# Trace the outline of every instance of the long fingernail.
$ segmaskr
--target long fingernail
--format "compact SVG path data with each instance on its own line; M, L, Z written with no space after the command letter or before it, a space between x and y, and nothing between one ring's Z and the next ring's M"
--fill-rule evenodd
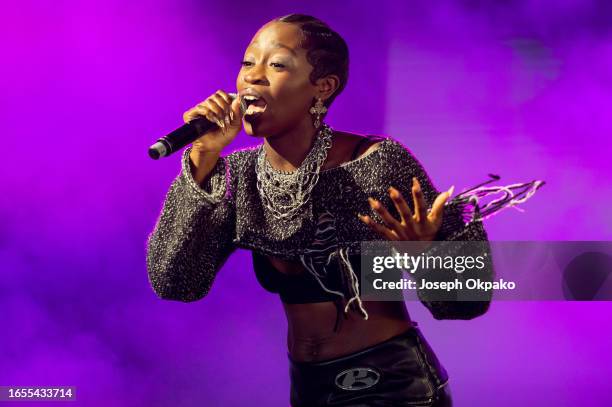
M227 125L228 126L229 126L231 122L230 121L229 115L226 115L224 118L225 122Z
M234 115L233 110L230 110L230 117L231 121L234 121Z
M371 198L368 198L369 203L372 208L377 209L378 207L378 202L374 199L370 197Z
M452 195L455 187L456 186L452 185L447 192L448 192L450 198Z

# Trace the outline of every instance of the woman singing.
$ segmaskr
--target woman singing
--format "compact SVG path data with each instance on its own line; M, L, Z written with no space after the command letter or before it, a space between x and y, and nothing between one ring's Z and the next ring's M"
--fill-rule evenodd
M313 17L293 14L268 22L256 34L246 50L236 82L239 97L234 99L221 89L183 115L185 123L201 115L218 123L220 128L195 141L183 154L181 171L169 189L160 217L148 241L147 264L150 281L159 298L189 302L199 300L208 293L219 270L236 247L251 249L256 277L265 289L280 295L288 320L288 355L291 381L290 398L291 406L451 406L447 374L406 309L405 301L361 301L359 285L361 241L372 240L434 241L460 236L462 240L487 241L487 236L479 221L465 225L447 203L453 189L439 194L416 158L403 145L389 137L363 136L331 129L323 121L327 110L346 85L348 74L348 49L344 40L326 24ZM437 319L470 319L486 313L490 301L433 301L420 294L419 298ZM247 134L264 140L257 147L243 149L221 156L243 127Z

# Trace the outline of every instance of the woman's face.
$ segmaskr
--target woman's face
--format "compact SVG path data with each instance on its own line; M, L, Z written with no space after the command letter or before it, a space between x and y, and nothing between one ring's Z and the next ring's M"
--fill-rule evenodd
M256 34L245 52L241 69L238 75L236 87L241 96L247 94L251 91L258 93L264 100L257 102L260 111L265 106L263 113L245 116L245 130L249 135L266 136L278 134L298 126L306 120L312 121L309 111L314 97L317 96L317 87L310 82L309 76L313 68L306 58L307 51L299 46L301 35L298 25L280 22L272 22L263 26Z

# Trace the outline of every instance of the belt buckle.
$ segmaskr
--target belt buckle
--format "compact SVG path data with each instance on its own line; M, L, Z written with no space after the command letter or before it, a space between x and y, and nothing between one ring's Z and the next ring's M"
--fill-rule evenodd
M335 380L335 384L339 389L352 391L367 389L378 383L380 379L380 373L374 369L369 367L356 367L354 368L346 369L336 375Z

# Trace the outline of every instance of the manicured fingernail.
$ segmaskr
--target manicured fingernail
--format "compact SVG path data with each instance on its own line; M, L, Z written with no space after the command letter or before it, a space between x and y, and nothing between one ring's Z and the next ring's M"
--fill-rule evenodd
M451 197L453 193L455 187L454 185L450 187L448 191L449 197Z
M368 198L370 205L372 208L376 209L380 206L379 205L378 201L372 198Z
M229 126L231 122L230 121L229 115L226 115L224 118L226 124Z
M388 191L390 195L390 196L394 198L398 196L398 192L394 187L390 187L388 190Z
M234 121L234 115L233 110L230 110L230 117L231 121Z

